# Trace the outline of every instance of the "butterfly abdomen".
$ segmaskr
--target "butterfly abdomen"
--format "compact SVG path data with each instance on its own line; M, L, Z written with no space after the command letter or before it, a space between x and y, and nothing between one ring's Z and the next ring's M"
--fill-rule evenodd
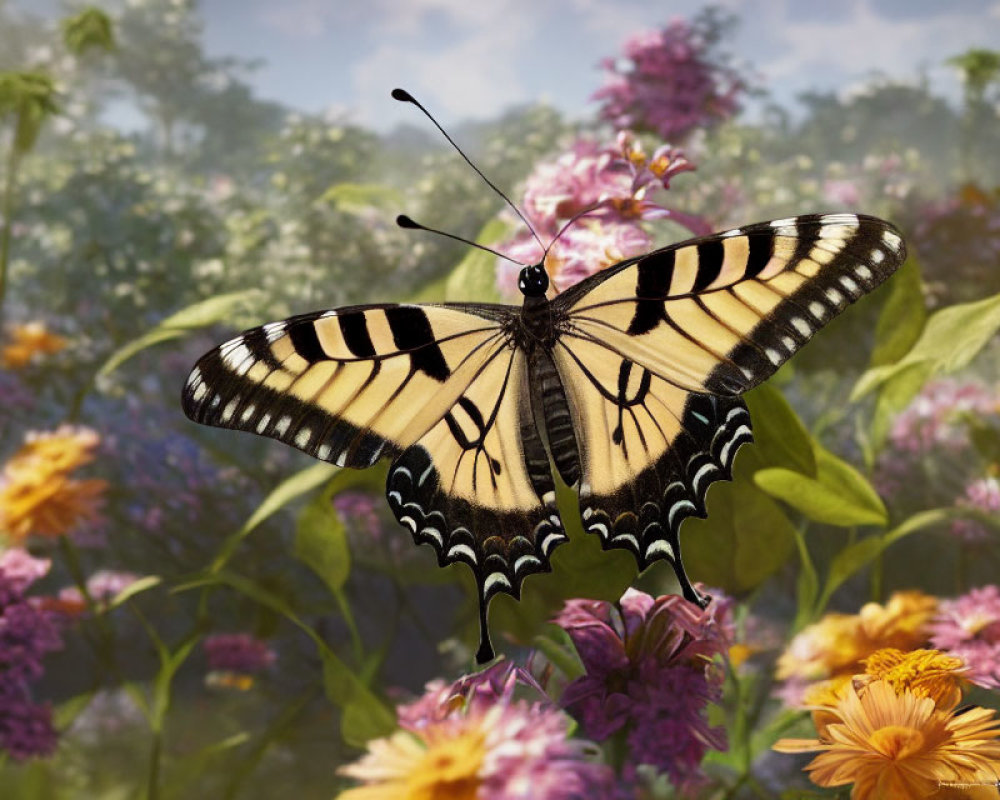
M533 398L536 418L541 420L553 461L560 476L567 485L574 486L579 481L581 470L579 447L574 429L572 417L563 384L551 355L540 348L535 350L529 362L529 380L533 390Z

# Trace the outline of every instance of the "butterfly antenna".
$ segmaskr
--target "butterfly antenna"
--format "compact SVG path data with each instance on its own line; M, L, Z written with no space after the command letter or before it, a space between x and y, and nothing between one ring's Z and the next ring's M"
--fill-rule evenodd
M527 227L540 247L545 248L537 233L520 209L515 205L507 195L503 192L474 164L459 146L430 113L427 109L408 92L400 88L396 88L391 91L392 97L398 101L411 103L421 110L468 164L510 207Z
M444 231L426 226L415 221L410 217L401 214L397 216L396 221L397 225L401 228L426 231L449 238L475 248L489 253L523 267L528 265L514 259L507 255L487 246Z

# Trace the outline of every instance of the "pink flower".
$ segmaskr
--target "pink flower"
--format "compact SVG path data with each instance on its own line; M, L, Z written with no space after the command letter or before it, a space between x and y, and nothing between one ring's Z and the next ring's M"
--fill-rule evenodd
M967 677L974 683L991 689L1000 689L1000 588L996 585L987 585L972 590L959 598L941 601L937 618L931 624L931 643L935 648L962 659L968 668Z
M515 685L525 683L540 693L540 688L525 671L505 661L482 672L463 678L449 686L439 681L429 684L426 695L414 703L399 708L398 715L402 730L389 737L370 742L367 755L339 772L362 781L365 785L342 793L343 800L395 800L417 785L425 797L475 797L484 800L586 800L609 800L616 796L613 773L608 766L592 761L589 743L570 738L570 720L546 699L534 702L512 698Z
M988 513L996 514L1000 513L1000 482L993 476L977 479L967 486L963 497L956 501L957 506L976 509ZM980 543L988 541L993 532L982 523L972 519L956 519L951 526L951 533L958 538L968 543Z
M734 115L739 109L738 98L747 86L735 71L719 63L712 50L720 25L709 16L691 23L677 19L660 30L640 33L626 41L624 49L625 60L607 59L602 63L608 74L605 85L592 96L601 102L600 117L619 127L654 132L665 139L680 140L697 128L713 125Z
M705 707L720 698L721 672L711 661L726 651L734 635L730 619L731 601L718 597L704 610L674 594L656 598L629 588L618 605L588 600L570 600L554 621L568 632L586 669L586 674L570 683L563 692L562 704L579 720L585 734L600 741L622 731L627 738L634 762L653 765L668 775L673 784L685 792L701 783L700 763L708 748L726 749L724 729L709 726Z
M204 639L203 644L210 670L245 675L251 675L262 671L275 662L276 655L266 642L248 634L234 633L232 634L216 634L208 636Z
M994 393L975 383L962 383L952 380L930 381L915 399L894 421L890 435L891 444L900 450L915 453L925 453L937 447L953 449L963 446L966 442L966 428L961 419L965 414L996 414L998 410L998 399Z
M526 182L523 205L526 217L543 242L551 242L545 262L555 291L560 291L603 268L650 250L651 238L639 224L646 220L670 219L699 235L711 232L708 225L698 217L669 209L651 197L654 191L667 188L671 179L677 175L694 169L679 149L662 146L649 158L630 132L622 132L614 145L599 145L591 140L580 140L566 153L555 161L539 165ZM543 257L542 249L533 236L525 232L516 235L499 249L520 264L537 264ZM520 266L500 259L498 263L498 284L502 292L511 292Z

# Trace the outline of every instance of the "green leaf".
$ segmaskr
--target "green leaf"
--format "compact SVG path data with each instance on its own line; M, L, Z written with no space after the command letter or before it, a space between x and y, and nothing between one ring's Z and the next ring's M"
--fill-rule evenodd
M542 633L533 638L532 643L533 648L541 653L570 681L582 676L586 673L586 669L571 638L565 629L555 624L547 624Z
M347 182L342 182L332 186L321 195L316 203L332 205L339 210L356 213L372 208L391 209L397 209L403 206L403 196L397 189L379 184L363 184Z
M373 708L369 703L358 700L351 700L344 706L341 718L341 734L345 742L354 747L363 748L370 740L382 737L392 732L396 726L395 714L383 705Z
M754 447L763 465L769 467L784 467L811 477L816 477L816 463L811 436L781 392L768 384L763 384L744 396L752 417L754 436Z
M817 479L821 484L848 499L852 505L869 510L882 521L876 524L884 525L888 524L888 513L880 496L870 482L857 469L822 446L818 442L814 442L814 450L817 461Z
M842 527L850 527L863 524L884 525L886 521L885 513L871 507L854 503L851 497L817 480L783 468L768 468L756 472L753 479L756 485L773 497L780 499L812 520Z
M248 307L251 301L261 293L257 290L245 290L215 297L199 302L179 311L163 320L154 328L113 353L97 373L97 377L105 377L142 350L163 342L184 337L193 330L223 321L232 316L237 310Z
M240 542L268 518L298 497L314 489L332 478L340 468L325 462L321 462L298 472L283 481L269 494L241 528L226 539L210 569L211 572L218 572L224 567L238 547Z
M895 416L912 402L931 375L932 367L929 362L918 362L902 370L886 380L880 387L870 428L870 442L877 452L883 448L891 430L891 426Z
M294 547L294 555L312 569L324 582L333 594L339 594L350 574L350 558L345 527L325 493L318 496L303 509L298 518Z
M918 340L905 356L895 363L871 368L860 377L852 392L851 399L856 400L877 388L893 377L915 364L927 363L931 374L951 373L968 365L1000 328L1000 293L979 301L951 306L934 313L927 321Z
M450 301L500 302L501 298L496 281L496 256L478 249L470 248L470 250L449 276L445 288L445 298ZM485 225L476 238L476 242L491 247L505 237L510 226L502 220L494 218Z
M119 592L107 603L106 608L109 611L119 607L133 597L162 583L162 578L154 575L149 575L140 578L130 584Z
M783 565L795 547L795 529L780 507L766 494L754 486L743 469L739 469L733 483L717 483L708 492L708 519L688 519L681 528L682 548L691 577L733 593L743 592L759 585Z
M800 570L797 582L797 613L792 627L793 633L813 621L814 612L820 589L819 577L808 549L803 530L795 528L794 532L796 544L800 558Z
M927 314L919 268L915 257L911 256L894 275L889 296L880 314L875 333L875 342L869 366L876 367L894 363L904 357L918 340L927 318Z
M368 716L368 722L362 732L366 735L373 730L375 735L383 735L391 731L395 725L394 713L380 701L348 665L333 652L315 629L302 620L283 598L246 577L230 572L223 571L210 574L176 589L182 591L213 585L226 585L245 595L261 605L285 617L307 635L316 646L323 664L323 676L324 688L329 699L343 709L353 703L360 714ZM359 741L356 731L349 734L345 732L345 738L350 735L355 743Z

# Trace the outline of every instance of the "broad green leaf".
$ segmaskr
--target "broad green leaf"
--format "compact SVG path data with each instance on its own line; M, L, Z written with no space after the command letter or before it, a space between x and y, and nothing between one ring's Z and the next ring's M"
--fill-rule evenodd
M373 207L385 209L397 209L402 207L404 198L397 189L379 184L363 184L346 182L333 185L319 198L318 203L333 205L340 210L356 213Z
M122 605L130 599L135 596L162 583L162 578L154 575L149 575L140 578L130 584L119 592L110 600L106 606L107 610L112 610Z
M794 470L811 477L816 477L816 462L813 450L812 438L781 392L768 384L764 384L744 395L753 420L754 447L763 465L769 467L783 467Z
M52 722L57 730L66 730L89 705L95 696L96 691L89 691L74 696L59 703L53 710Z
M247 307L252 299L260 295L258 290L247 290L218 296L199 302L179 311L160 322L156 327L125 345L110 356L97 373L97 377L105 377L142 350L165 341L181 338L193 330L223 321L232 316L237 310Z
M949 373L968 365L1000 328L1000 293L979 301L955 305L939 310L929 317L918 340L906 355L896 363L875 367L866 371L859 379L852 392L851 400L856 400L880 386L892 377L915 364L927 362L932 374Z
M242 527L226 539L210 569L213 573L221 570L238 547L240 542L265 520L295 499L323 484L334 476L340 468L325 462L320 462L296 473L283 481L270 493Z
M782 566L795 547L795 529L780 507L739 470L733 483L718 483L708 491L708 519L688 519L681 528L681 542L685 563L692 578L723 589L730 593L746 591L759 585Z
M878 319L870 366L876 367L894 363L904 357L918 340L927 318L927 314L918 264L915 257L911 256L895 274L891 283L890 293Z
M888 513L881 498L870 482L857 469L822 446L818 442L814 442L814 448L817 464L817 480L826 487L849 499L851 503L859 508L867 508L882 520L879 524L884 525L888 524Z
M780 499L812 520L842 527L851 527L857 525L885 525L886 514L866 504L857 504L854 498L817 480L783 468L768 468L754 473L753 479L756 485L773 497Z
M496 256L478 249L471 248L467 254L448 277L445 290L446 300L455 301L501 302L496 280ZM509 225L502 220L494 218L485 225L476 238L476 242L490 247L500 241L508 233Z
M298 518L294 546L294 555L312 569L324 582L333 594L339 594L350 573L350 558L345 529L330 500L322 493L303 509Z

